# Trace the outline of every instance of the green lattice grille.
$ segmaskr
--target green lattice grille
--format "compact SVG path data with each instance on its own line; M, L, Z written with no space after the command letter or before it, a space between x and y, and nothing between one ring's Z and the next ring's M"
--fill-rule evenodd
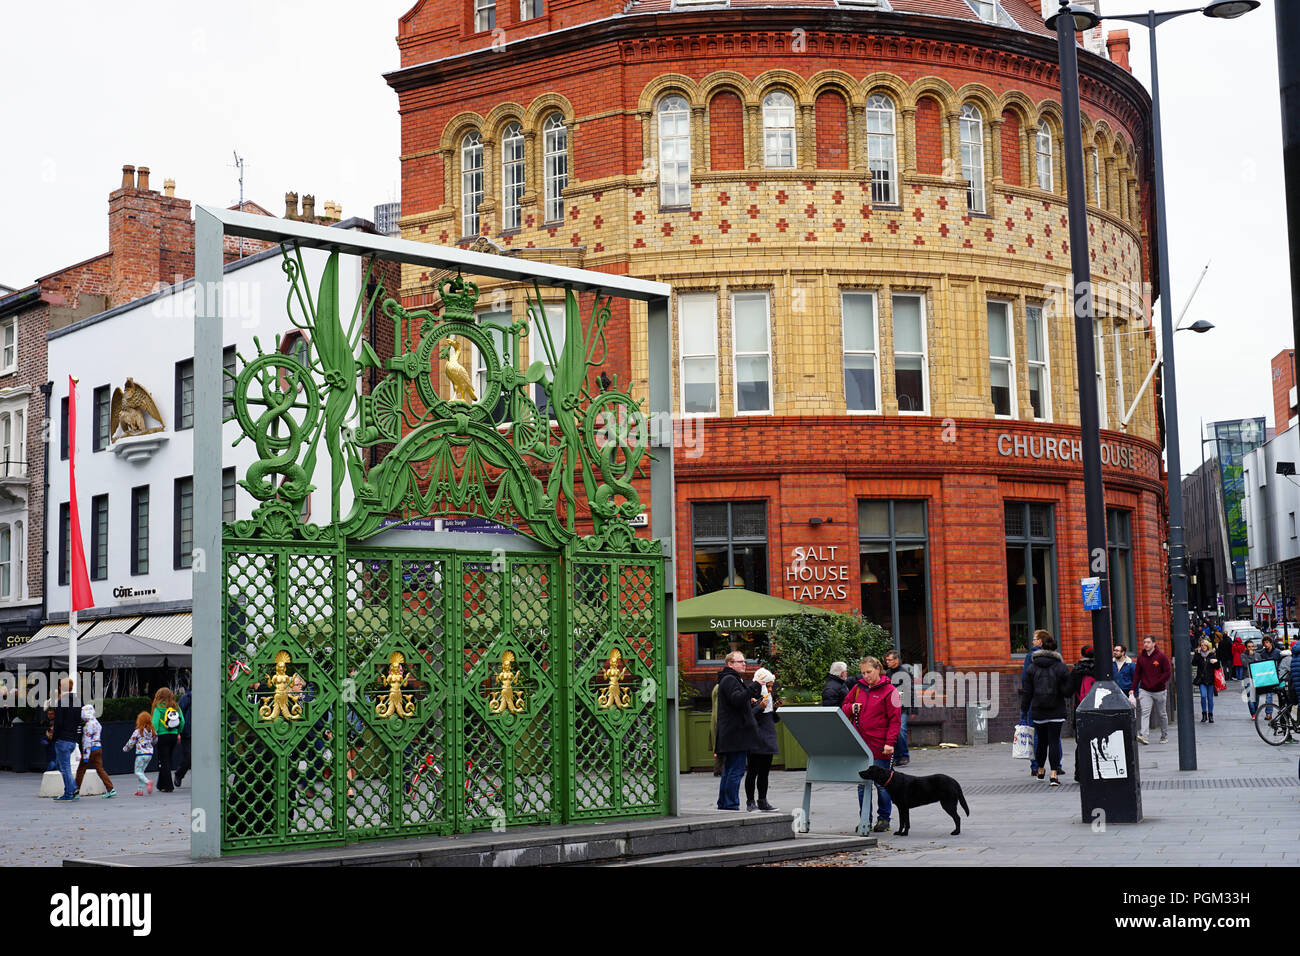
M278 544L226 540L223 846L231 851L411 835L429 835L513 825L666 812L663 688L662 610L655 596L662 584L662 565L636 559L446 552ZM253 684L273 672L275 652L287 648L302 682L303 720L268 725L257 716L268 691ZM401 652L411 679L403 688L417 710L411 719L380 719L375 707L388 692L384 680L392 652ZM603 669L614 646L623 656L631 707L602 710ZM525 703L519 713L493 711L505 652L509 651Z
M666 755L663 743L665 719L663 701L665 656L660 647L663 630L662 564L635 560L622 561L600 558L570 563L571 622L570 634L573 716L569 738L569 769L573 784L568 819L584 819L666 812ZM627 674L620 683L631 694L629 707L601 706L599 696L609 681L604 673L613 650L618 649Z

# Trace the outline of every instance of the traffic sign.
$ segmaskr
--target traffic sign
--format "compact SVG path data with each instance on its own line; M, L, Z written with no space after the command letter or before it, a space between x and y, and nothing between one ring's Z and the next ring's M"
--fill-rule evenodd
M1257 613L1264 613L1270 615L1274 614L1274 606L1268 596L1267 591L1261 591L1254 603L1254 607Z

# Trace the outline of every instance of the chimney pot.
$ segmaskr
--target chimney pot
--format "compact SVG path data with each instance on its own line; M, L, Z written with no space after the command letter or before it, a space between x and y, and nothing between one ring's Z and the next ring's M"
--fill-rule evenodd
M139 167L137 171L137 189L144 191L149 191L149 181L150 169L147 167Z
M315 217L315 196L309 194L302 197L302 218L306 221L314 221Z
M164 181L164 192L167 198L174 198L176 185L175 180L170 178Z
M299 218L298 209L298 194L295 192L286 192L285 197L286 210L284 218L291 220L295 220Z
M122 168L122 178L121 189L133 189L135 185L135 167L132 165L124 165Z

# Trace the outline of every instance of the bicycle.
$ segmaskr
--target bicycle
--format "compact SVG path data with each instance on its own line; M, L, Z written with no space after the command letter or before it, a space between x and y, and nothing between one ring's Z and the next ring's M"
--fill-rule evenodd
M1258 733L1265 742L1274 746L1280 746L1287 742L1294 740L1293 733L1300 732L1300 719L1292 712L1295 704L1288 689L1283 685L1275 691L1270 689L1268 693L1277 700L1258 698L1254 722Z

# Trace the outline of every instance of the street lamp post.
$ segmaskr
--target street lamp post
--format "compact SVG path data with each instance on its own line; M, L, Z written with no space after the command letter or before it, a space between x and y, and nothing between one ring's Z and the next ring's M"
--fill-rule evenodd
M1047 24L1057 31L1064 135L1077 368L1078 373L1088 561L1084 582L1085 606L1091 610L1092 639L1095 655L1095 683L1076 712L1076 743L1083 822L1138 823L1142 818L1133 712L1125 695L1113 679L1107 557L1106 525L1101 466L1098 401L1095 379L1095 358L1092 347L1093 303L1085 196L1077 54L1075 32L1096 25L1096 15L1061 1L1061 9ZM1089 584L1095 588L1096 602L1088 601Z
M1225 0L1202 7L1158 13L1152 10L1142 14L1097 16L1089 11L1072 9L1062 0L1062 10L1055 17L1062 57L1063 108L1067 117L1077 116L1077 60L1072 33L1070 39L1071 76L1076 112L1072 114L1064 101L1065 75L1065 36L1072 26L1086 29L1102 19L1127 21L1147 26L1149 30L1153 113L1152 120L1158 274L1160 285L1162 347L1164 355L1163 401L1165 410L1167 474L1181 476L1170 288L1156 34L1156 28L1166 21L1195 12L1216 19L1233 19L1259 7L1259 0ZM1173 615L1170 646L1174 664L1178 699L1178 737L1180 770L1197 769L1193 718L1188 631L1186 564L1181 480L1168 481L1169 529L1169 571L1173 601ZM1071 220L1075 218L1073 188L1071 183ZM1071 158L1082 169L1082 155ZM1081 217L1084 203L1081 195L1078 202ZM1067 133L1076 124L1066 122Z

